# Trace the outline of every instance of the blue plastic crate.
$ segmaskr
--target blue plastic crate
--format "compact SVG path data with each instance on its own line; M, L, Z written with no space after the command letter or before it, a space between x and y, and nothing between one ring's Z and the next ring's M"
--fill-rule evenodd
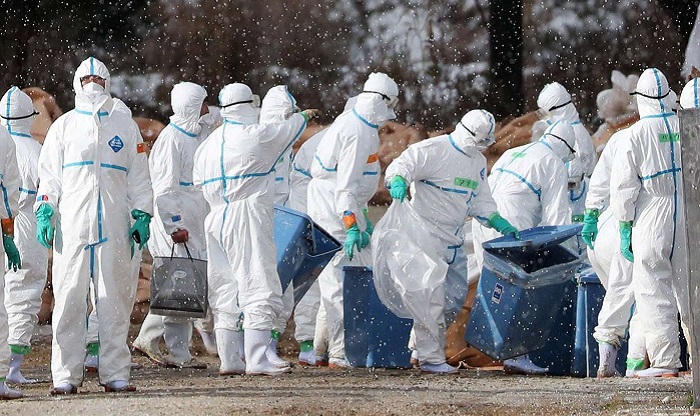
M371 269L366 267L343 266L344 284L343 288L345 343L345 350L346 358L353 367L380 368L411 368L410 359L410 351L407 346L413 321L408 319L399 318L382 304L376 292Z
M545 345L558 314L565 292L565 286L573 277L580 263L580 258L560 244L580 232L581 224L565 226L544 226L521 231L521 240L509 236L496 239L484 243L484 265L474 305L464 337L468 343L495 359L504 360L537 350Z
M340 243L312 221L308 216L303 213L280 206L275 206L274 225L274 238L277 251L277 269L283 291L293 282L295 302L299 301L316 279L318 269L324 267L341 247Z

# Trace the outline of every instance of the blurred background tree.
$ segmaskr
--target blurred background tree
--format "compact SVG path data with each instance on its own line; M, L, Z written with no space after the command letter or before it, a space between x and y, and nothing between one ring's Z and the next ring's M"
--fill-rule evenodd
M212 103L223 84L236 81L248 83L260 96L276 84L288 84L302 107L324 108L328 121L341 110L347 98L360 92L363 81L371 71L387 71L401 85L400 119L437 129L448 127L470 108L483 107L502 117L516 116L534 108L537 95L545 83L557 80L570 89L586 124L596 124L595 96L608 86L612 69L635 74L652 65L662 69L675 89L681 90L680 66L699 0L592 0L586 1L548 0L245 0L90 0L0 0L0 9L7 13L0 29L0 89L5 92L10 85L39 86L53 94L65 110L73 107L72 74L80 61L91 54L104 61L113 73L112 91L131 107L134 113L166 120L169 113L169 92L173 84L186 79L206 86Z

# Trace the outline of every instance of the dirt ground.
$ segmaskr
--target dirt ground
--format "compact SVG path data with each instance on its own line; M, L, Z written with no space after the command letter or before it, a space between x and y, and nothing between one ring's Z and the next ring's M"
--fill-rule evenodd
M39 337L25 365L25 376L46 379L46 383L22 387L25 399L0 403L0 414L27 415L63 414L216 415L515 415L531 414L554 415L587 414L633 415L642 414L688 414L691 400L691 378L640 380L619 378L603 380L560 377L531 377L506 375L500 370L462 370L456 376L438 376L421 374L418 370L355 369L350 371L335 371L324 368L295 368L291 374L278 377L251 376L218 377L218 358L204 355L200 339L195 335L193 348L198 357L209 364L208 370L182 370L166 369L152 364L144 357L134 355L133 361L143 367L132 370L132 382L139 390L133 394L104 394L95 374L89 374L79 394L58 398L49 396L50 382L50 336ZM288 359L296 358L293 342L281 342L281 349ZM131 333L135 336L139 326L133 326Z

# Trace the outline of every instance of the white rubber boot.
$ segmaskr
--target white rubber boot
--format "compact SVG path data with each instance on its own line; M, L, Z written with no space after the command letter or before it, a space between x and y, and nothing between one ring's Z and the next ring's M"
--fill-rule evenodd
M634 378L652 378L656 377L667 378L671 378L678 377L679 371L675 368L662 368L650 367L650 368L643 370L636 371Z
M203 342L205 350L206 350L207 354L215 356L218 354L216 339L215 332L209 332L204 329L199 325L195 325L195 329L196 328Z
M241 375L245 373L246 367L240 356L240 347L243 342L243 332L227 329L215 329L217 342L218 354L221 362L219 370L220 376Z
M189 346L192 334L192 325L189 320L182 322L175 322L164 319L164 339L169 352L166 358L166 366L176 368L188 368L207 369L206 363L200 362L194 359L190 353Z
M602 378L615 377L617 373L615 366L618 350L614 345L604 342L598 342L599 352L599 365L597 373L597 378Z
M420 365L421 372L441 375L454 374L458 373L458 369L446 363L438 364L432 364L426 363Z
M267 351L271 338L271 330L266 330L244 329L244 345L246 360L246 374L251 375L278 375L290 372L292 368L288 367L280 368L271 363L267 358Z
M532 362L527 354L510 359L504 361L504 371L508 374L538 375L546 374L549 370L549 368L543 368L538 366Z
M24 359L24 355L16 353L11 353L11 357L8 374L6 378L7 382L19 384L33 384L39 381L35 379L26 379L20 371L20 367Z
M291 362L286 361L279 357L277 353L277 348L278 340L272 339L269 344L266 353L266 357L269 362L277 367L282 368L289 367Z

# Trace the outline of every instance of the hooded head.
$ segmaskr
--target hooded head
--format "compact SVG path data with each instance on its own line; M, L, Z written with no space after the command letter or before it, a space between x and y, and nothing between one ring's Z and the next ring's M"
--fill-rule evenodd
M106 66L100 61L93 57L90 57L82 62L77 69L74 76L73 87L76 94L75 106L79 109L94 112L100 109L111 97L109 93L110 87L110 75ZM101 79L105 86L100 85L97 78Z
M399 91L396 82L387 75L383 73L371 73L364 85L362 93L358 97L355 108L359 114L370 122L378 125L396 118L394 110L398 102L398 97Z
M574 148L576 140L574 131L570 123L563 121L558 121L548 127L543 135L541 140L549 145L556 155L565 163L573 160L576 154Z
M700 108L700 79L694 78L689 81L684 87L681 93L680 100L680 108L683 109Z
M171 122L188 132L197 134L201 131L202 125L206 123L207 119L207 115L201 116L202 106L207 96L206 90L201 86L197 84L189 82L180 82L174 86L171 92L171 107L174 114L170 118Z
M233 83L225 86L220 92L218 96L221 110L221 115L225 120L230 122L241 123L245 125L258 124L259 120L260 104L259 96L253 94L251 89L247 85L240 83Z
M490 112L479 109L470 111L464 115L455 127L452 137L459 143L464 146L473 146L482 151L495 142L494 131L495 133L495 120L493 116Z
M648 68L642 74L639 79L635 91L630 95L636 95L638 108L640 117L666 113L671 113L672 109L667 100L671 90L667 80L663 73L655 68Z
M571 97L566 88L557 82L553 82L544 86L537 99L538 110L538 114L541 119L546 120L552 123L561 120L566 120L570 122L576 121L579 117Z
M279 123L283 122L296 112L301 111L296 105L296 101L285 85L280 85L271 88L267 93L262 101L260 112L260 123L264 124Z
M0 122L12 135L29 135L34 118L39 113L35 110L31 98L17 87L13 85L5 94L0 101Z

